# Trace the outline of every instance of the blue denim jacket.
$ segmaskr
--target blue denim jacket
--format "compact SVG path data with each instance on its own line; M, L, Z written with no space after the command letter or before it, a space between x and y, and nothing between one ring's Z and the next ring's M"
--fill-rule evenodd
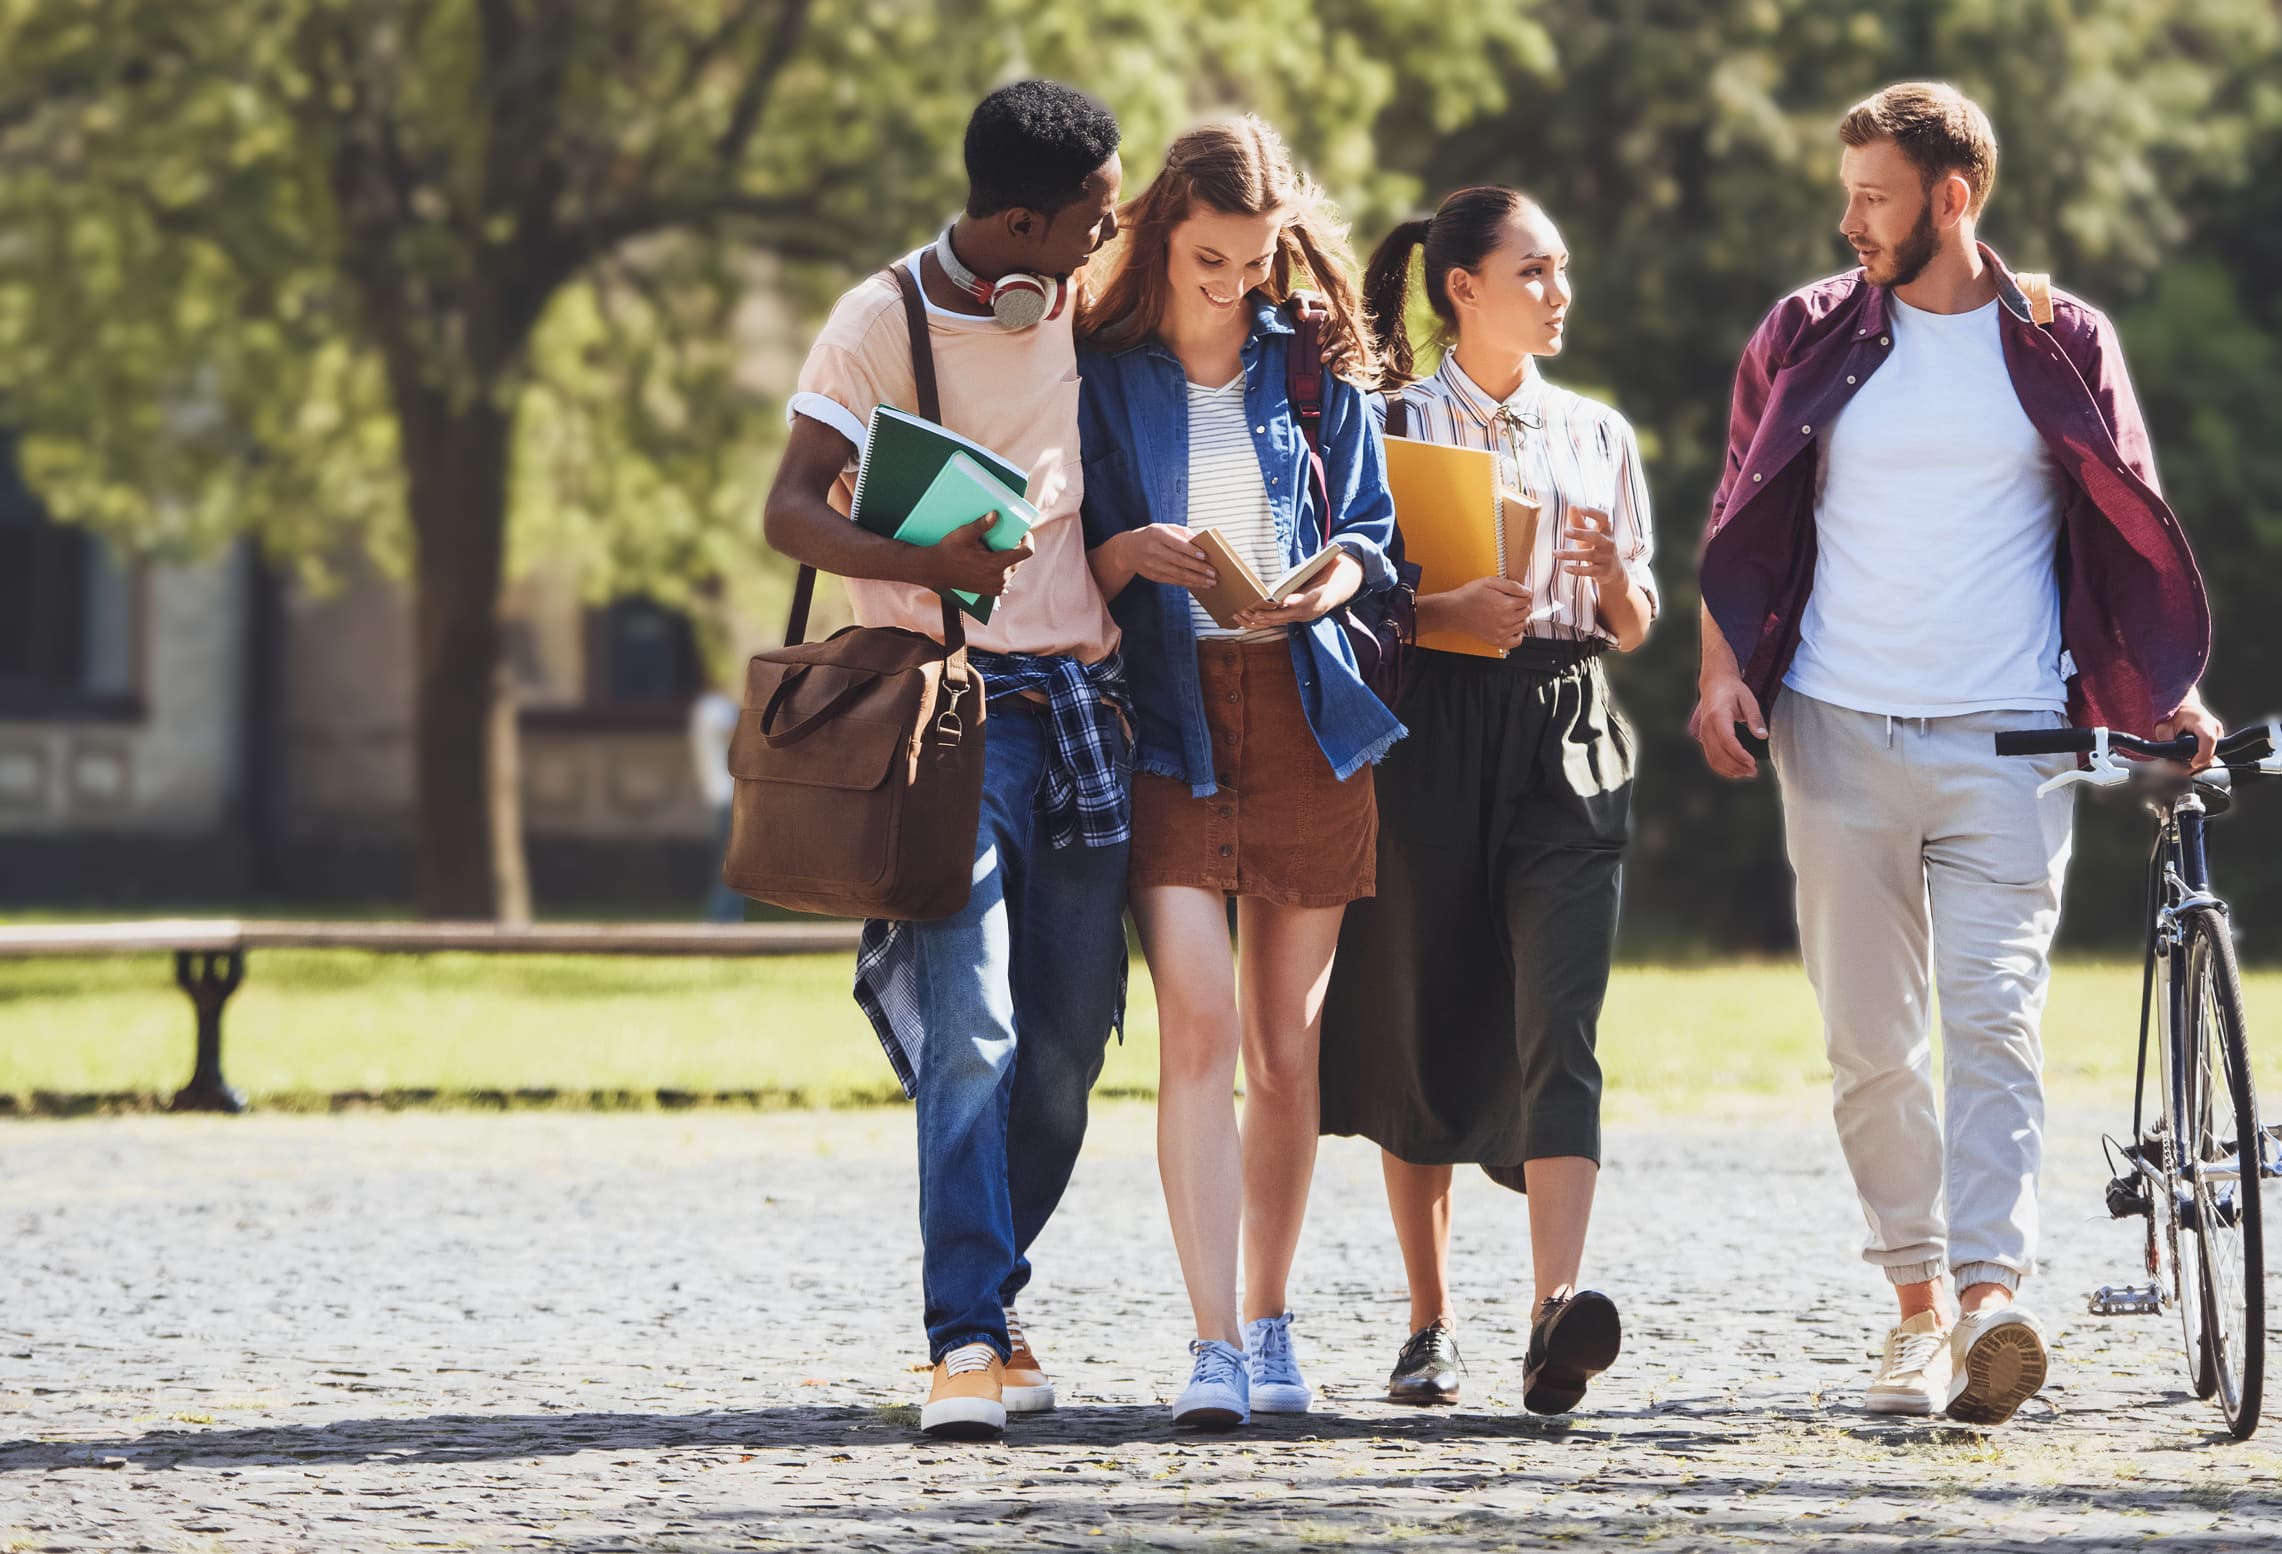
M1172 350L1154 339L1117 352L1079 349L1080 421L1084 478L1083 519L1088 547L1155 521L1182 522L1188 509L1188 404L1185 371ZM1109 605L1118 624L1136 713L1136 770L1186 780L1197 797L1217 792L1212 746L1202 700L1188 590L1136 577ZM1324 525L1309 468L1308 446L1287 395L1286 358L1293 326L1255 293L1251 334L1244 347L1245 406L1287 566L1319 549ZM1394 580L1385 550L1394 540L1394 509L1387 483L1382 436L1360 389L1327 374L1320 440L1334 513L1332 538L1352 550L1365 570L1364 592L1384 589ZM1329 617L1287 630L1302 704L1320 747L1341 781L1380 758L1407 730L1364 683L1342 629Z

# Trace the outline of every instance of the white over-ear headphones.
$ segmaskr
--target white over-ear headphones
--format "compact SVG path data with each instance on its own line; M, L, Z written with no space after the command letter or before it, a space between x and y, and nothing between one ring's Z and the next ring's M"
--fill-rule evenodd
M1015 271L994 281L982 280L957 259L950 242L951 227L947 226L933 248L943 272L952 285L988 306L997 325L1008 330L1023 330L1059 316L1067 302L1068 287L1058 278Z

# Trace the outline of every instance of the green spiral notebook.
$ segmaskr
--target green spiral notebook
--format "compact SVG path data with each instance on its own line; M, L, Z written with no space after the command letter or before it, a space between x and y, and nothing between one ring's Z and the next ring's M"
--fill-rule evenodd
M951 530L994 509L1003 515L988 537L992 549L1010 549L1038 516L1022 496L1028 485L1027 473L988 448L923 418L883 404L871 411L851 505L851 519L873 532L914 543L933 543ZM957 456L997 488L993 496L953 523L941 518L967 501L972 477L963 474L939 493L935 489ZM979 621L988 621L993 601L960 593L961 606ZM902 532L924 505L929 506L928 537L922 540Z

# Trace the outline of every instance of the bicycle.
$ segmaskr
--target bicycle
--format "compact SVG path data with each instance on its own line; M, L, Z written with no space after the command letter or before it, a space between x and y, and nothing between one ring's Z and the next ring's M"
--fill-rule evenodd
M2262 777L2282 777L2282 718L2223 738L2213 767L2189 774L2195 740L2152 741L2098 727L2001 732L1994 737L1999 756L2078 754L2090 763L2047 780L2039 793L2076 785L2127 789L2144 798L2157 823L2148 872L2147 921L2131 1143L2106 1140L2113 1177L2105 1192L2110 1217L2145 1219L2147 1285L2101 1286L2089 1305L2097 1315L2180 1313L2191 1382L2198 1398L2215 1398L2235 1440L2248 1439L2259 1422L2266 1362L2262 1180L2282 1176L2282 1130L2259 1122L2228 905L2212 888L2205 842L2207 822L2232 807L2232 789ZM2151 1033L2161 1078L2154 1126L2146 1118Z

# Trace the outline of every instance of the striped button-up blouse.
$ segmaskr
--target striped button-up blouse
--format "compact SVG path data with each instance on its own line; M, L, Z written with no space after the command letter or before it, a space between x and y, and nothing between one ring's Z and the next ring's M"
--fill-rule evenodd
M1650 565L1654 547L1648 497L1635 435L1626 420L1610 408L1546 381L1536 372L1502 403L1469 378L1450 351L1436 373L1398 391L1407 408L1406 435L1417 440L1489 450L1498 456L1501 481L1542 506L1536 546L1523 582L1534 595L1529 636L1558 640L1615 639L1597 617L1598 585L1590 578L1561 572L1552 552L1564 546L1571 506L1606 511L1621 562L1657 609L1658 599Z

